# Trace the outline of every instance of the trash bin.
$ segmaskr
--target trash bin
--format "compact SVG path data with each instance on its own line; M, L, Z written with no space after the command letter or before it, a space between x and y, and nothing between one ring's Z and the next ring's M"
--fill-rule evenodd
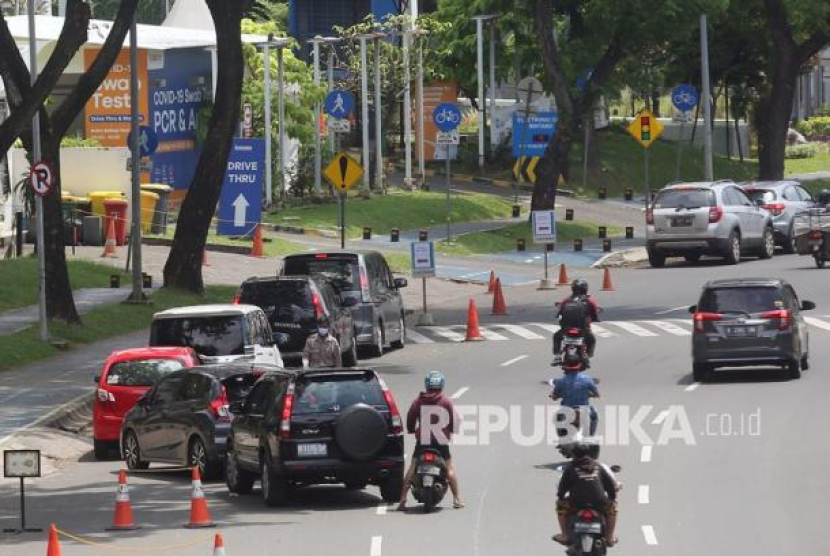
M79 205L85 201L85 198L68 195L62 195L61 203L62 213L64 224L64 244L69 245L78 244L82 235L82 220L83 214L80 210Z
M169 205L169 199L170 193L174 190L171 186L163 184L141 184L142 191L149 191L155 193L159 196L152 222L152 228L150 233L157 234L165 234L167 225Z
M103 218L99 216L84 216L82 220L82 237L84 245L95 246L100 246L104 244L104 235L102 229L102 224Z
M119 191L93 191L88 194L91 203L91 207L93 215L102 216L102 217L106 216L106 211L104 205L104 201L108 199L117 199L124 200L125 197L123 192Z
M111 222L115 222L115 227L116 245L121 246L126 245L126 232L127 228L126 224L128 204L127 200L119 199L107 199L103 201L106 213L105 216L104 231L103 235L106 238L109 231Z
M151 191L142 191L140 192L141 202L141 230L143 234L150 233L153 227L154 217L160 195Z

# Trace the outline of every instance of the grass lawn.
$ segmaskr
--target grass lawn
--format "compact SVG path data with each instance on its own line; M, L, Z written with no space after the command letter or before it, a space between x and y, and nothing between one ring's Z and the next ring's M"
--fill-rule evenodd
M411 255L406 252L384 252L383 255L389 266L391 271L395 273L408 274L411 272Z
M272 237L268 238L264 231L262 235L271 241L263 241L264 253L266 257L277 257L304 250L304 247L297 243L285 239ZM207 244L242 246L247 248L251 248L252 244L251 240L241 239L234 239L226 236L209 233L207 240ZM152 235L148 237L172 239L174 235L175 229L171 228L163 235Z
M411 230L441 224L446 221L446 194L439 192L413 192L393 190L386 196L376 195L367 200L354 195L349 197L346 206L346 225L347 237L361 237L363 226L371 226L373 234L388 234L392 228ZM475 193L454 193L452 200L452 222L462 222L508 218L511 212L511 200L492 195ZM338 207L335 203L292 208L265 216L265 221L276 224L299 226L307 228L337 230Z
M50 332L54 338L68 341L71 348L149 327L154 313L171 307L207 303L229 302L237 288L233 286L207 286L204 297L174 290L159 290L152 295L150 304L111 304L96 308L82 316L83 325L70 327L56 322L50 323ZM33 326L18 333L0 337L0 370L6 370L62 353L59 349L39 341L37 327Z
M824 171L830 171L830 153L823 153L810 158L787 159L785 162L785 174L800 174Z
M453 244L448 245L443 242L436 242L436 250L441 253L449 255L464 255L487 254L511 251L516 249L516 239L525 238L528 249L532 248L533 244L532 240L533 236L529 222L523 222L491 231L470 233L458 236ZM567 242L577 238L588 239L597 237L598 225L585 222L557 222L557 242ZM609 236L621 233L619 229L612 227L608 229Z

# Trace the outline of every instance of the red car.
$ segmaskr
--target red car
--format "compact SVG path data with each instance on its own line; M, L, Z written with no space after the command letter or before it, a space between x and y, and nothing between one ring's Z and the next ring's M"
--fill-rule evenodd
M93 421L94 453L97 460L107 459L112 451L117 449L123 417L150 388L163 376L178 369L192 367L200 364L197 354L192 348L182 347L151 347L114 351L105 362L102 373L93 377L97 387L93 408Z

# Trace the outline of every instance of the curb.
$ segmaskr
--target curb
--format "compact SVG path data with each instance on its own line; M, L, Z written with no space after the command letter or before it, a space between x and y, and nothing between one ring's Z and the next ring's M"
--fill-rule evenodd
M636 266L648 260L647 255L645 251L645 247L636 247L615 251L605 254L601 258L591 265L591 268L614 268L631 267Z
M17 436L31 429L38 427L49 427L64 430L61 424L71 418L75 418L87 411L91 412L92 405L94 398L94 392L89 392L83 394L56 408L32 422L24 426L13 432L4 438L0 439L0 446L13 439Z

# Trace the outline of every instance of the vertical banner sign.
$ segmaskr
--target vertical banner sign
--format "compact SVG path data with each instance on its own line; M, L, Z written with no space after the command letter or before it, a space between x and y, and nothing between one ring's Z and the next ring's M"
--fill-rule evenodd
M96 140L106 147L125 147L131 127L130 70L129 50L122 49L112 67L100 86L86 104L85 117L85 134L87 138ZM140 124L146 124L148 120L148 105L147 50L139 50L138 55L139 102ZM99 49L86 49L84 53L85 70L89 68L97 56Z
M534 243L544 244L551 243L555 243L556 239L555 211L551 210L538 210L531 213L532 217Z
M558 118L556 112L539 112L529 115L526 122L524 114L517 112L513 113L513 141L512 148L514 159L522 156L535 157L543 156L551 139L554 135Z
M411 254L412 276L416 278L419 277L423 278L435 276L435 263L434 244L430 241L411 242Z
M265 149L264 140L235 138L229 158L219 203L217 234L237 237L252 236L256 224L261 223L262 209L261 204L262 186L265 167Z
M424 151L425 161L441 160L446 157L447 149L437 145L438 128L434 122L433 115L435 108L442 103L457 103L457 84L453 81L447 82L437 82L424 87L424 110L423 115L418 116L417 109L413 112L416 118L424 117ZM451 158L455 159L457 155L457 145L450 145L449 152Z

